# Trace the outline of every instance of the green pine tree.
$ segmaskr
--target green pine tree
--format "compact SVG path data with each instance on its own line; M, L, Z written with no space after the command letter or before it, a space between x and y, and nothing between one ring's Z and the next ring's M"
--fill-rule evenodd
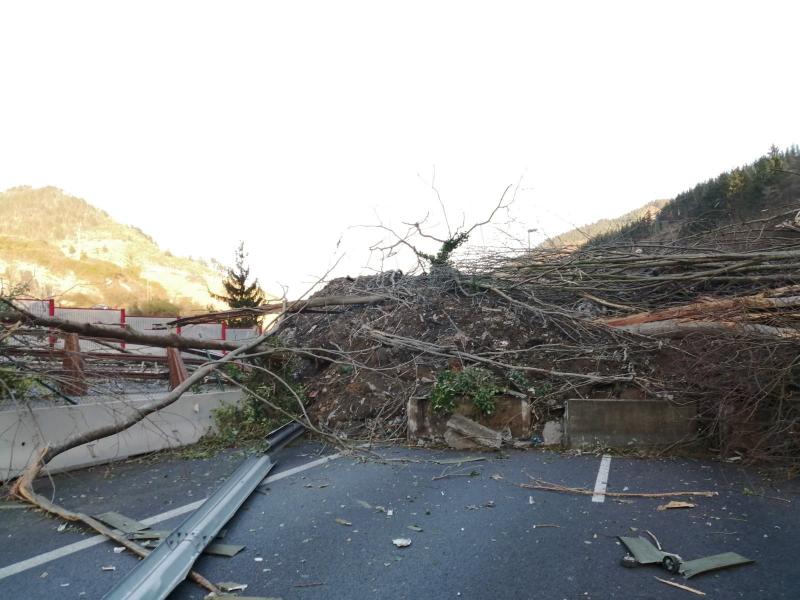
M214 298L224 302L232 309L258 307L265 303L264 291L260 288L257 277L252 283L247 283L250 276L250 269L246 262L247 254L244 249L244 243L241 241L235 252L235 265L226 269L227 273L222 283L226 293L219 295L211 293ZM228 326L245 328L257 325L260 319L256 315L227 320Z

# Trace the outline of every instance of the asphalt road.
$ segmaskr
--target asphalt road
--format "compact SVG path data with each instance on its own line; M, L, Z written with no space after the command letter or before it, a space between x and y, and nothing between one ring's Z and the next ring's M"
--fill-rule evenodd
M708 598L793 599L800 597L800 573L795 562L800 552L800 483L772 482L736 465L681 459L611 459L607 491L717 491L718 497L694 499L696 508L658 511L659 499L615 499L593 502L591 497L519 488L532 477L564 485L594 488L601 459L595 456L569 456L547 452L512 452L506 455L403 449L378 450L389 461L362 461L340 457L284 477L282 473L314 463L331 452L306 442L284 450L265 493L254 493L228 526L224 543L247 545L245 550L233 558L203 556L194 567L211 580L247 583L246 595L305 599L403 598L686 599L694 595L655 580L656 575L706 592ZM72 528L57 532L60 522L30 510L0 508L0 598L101 598L137 561L129 552L114 554L113 543L103 542L67 555L60 549L93 536ZM44 479L38 483L39 492L53 494L64 505L94 514L112 509L141 520L200 501L234 469L241 458L234 453L213 458L189 460L171 457L99 467L54 477L54 491ZM655 567L622 568L619 561L624 553L615 536L644 534L644 529L654 532L666 549L689 559L732 550L753 559L757 563L683 580ZM184 582L170 598L195 600L206 595L198 586ZM432 461L478 455L486 460L455 465ZM178 524L185 514L153 526L162 530ZM412 545L398 549L391 540L409 537Z

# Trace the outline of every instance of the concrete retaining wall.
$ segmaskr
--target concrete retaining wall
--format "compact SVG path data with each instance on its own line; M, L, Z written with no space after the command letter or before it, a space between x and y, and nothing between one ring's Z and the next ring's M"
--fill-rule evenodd
M194 443L213 427L212 410L224 404L237 403L242 397L240 390L197 394L185 394L176 402L163 410L153 414L124 432L75 448L55 458L51 464L51 472L67 470L120 459L135 455ZM18 474L28 463L34 451L46 440L57 443L77 432L116 422L158 396L128 395L123 397L72 406L66 405L0 411L0 481Z
M513 437L518 438L529 438L531 431L531 411L527 400L508 396L497 396L495 400L496 408L494 413L490 416L483 415L474 405L472 401L466 398L457 398L456 403L455 414L462 415L492 429L499 431L509 428ZM409 441L414 442L419 440L438 441L442 439L447 428L446 424L450 415L437 413L431 408L429 399L412 398L407 402L408 436Z
M679 406L664 400L576 399L566 401L565 430L567 445L572 448L601 445L607 447L663 446L685 441L694 441L697 437L697 426L696 422L697 410L694 404Z

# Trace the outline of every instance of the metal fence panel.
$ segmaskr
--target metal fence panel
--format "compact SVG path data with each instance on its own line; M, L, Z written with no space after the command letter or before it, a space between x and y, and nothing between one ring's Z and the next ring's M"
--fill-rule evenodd
M194 324L186 325L181 327L181 335L189 338L207 340L221 340L225 339L224 333L224 325L220 323L210 323L206 324Z
M174 332L174 329L167 329L166 324L178 318L177 316L171 317L131 316L126 316L126 324L130 329L150 335L164 336ZM131 352L149 356L166 356L166 349L162 348L131 344L126 344L126 349Z
M259 336L259 327L253 327L249 328L226 328L226 340L231 341L237 341L251 339Z
M122 309L55 307L55 317L67 321L77 323L86 323L113 326L121 326L124 312ZM125 345L119 342L106 342L100 343L81 339L81 350L85 352L114 352ZM63 349L64 343L63 338L56 342L56 348Z
M15 301L17 304L29 312L41 318L49 318L50 314L50 300L42 300L22 299Z
M55 317L69 322L114 325L121 325L123 311L119 309L69 308L71 307L55 307Z

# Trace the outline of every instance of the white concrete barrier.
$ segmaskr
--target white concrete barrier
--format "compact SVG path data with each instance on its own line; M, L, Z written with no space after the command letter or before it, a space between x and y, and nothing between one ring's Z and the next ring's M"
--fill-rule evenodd
M77 447L58 456L50 464L50 472L58 472L121 459L136 455L194 443L213 428L212 410L226 404L238 403L243 393L238 391L185 394L173 404L149 416L126 431ZM127 395L79 405L62 405L28 409L23 407L0 411L0 480L5 480L18 474L27 466L34 452L46 442L57 443L77 432L116 422L135 411L159 395Z

